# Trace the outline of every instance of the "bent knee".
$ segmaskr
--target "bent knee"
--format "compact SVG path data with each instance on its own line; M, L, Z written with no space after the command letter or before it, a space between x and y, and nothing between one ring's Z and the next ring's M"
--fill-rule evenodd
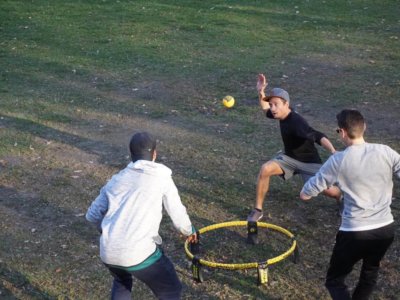
M260 171L259 176L265 178L265 177L269 177L275 175L279 175L283 173L282 169L281 168L276 162L272 161L268 161L262 165Z

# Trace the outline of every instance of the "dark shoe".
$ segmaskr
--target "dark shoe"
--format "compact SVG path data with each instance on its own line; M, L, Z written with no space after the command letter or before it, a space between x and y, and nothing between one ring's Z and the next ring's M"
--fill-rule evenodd
M256 210L258 209L253 209L249 214L247 218L247 221L250 222L256 222L260 220L263 216L263 215L262 211Z

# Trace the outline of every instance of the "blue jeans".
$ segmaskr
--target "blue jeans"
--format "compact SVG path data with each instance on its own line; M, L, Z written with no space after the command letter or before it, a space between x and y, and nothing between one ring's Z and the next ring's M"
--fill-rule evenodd
M131 300L132 282L132 276L133 276L147 285L152 291L158 299L169 300L176 300L181 298L182 285L177 275L173 265L169 258L162 254L161 258L148 267L140 270L129 272L118 268L107 266L114 278L112 287L111 298L113 300Z
M339 300L360 299L364 300L369 298L372 293L377 281L380 262L389 247L393 241L394 237L394 227L393 223L386 226L376 229L366 231L350 232L339 231L336 237L336 243L334 247L327 275L325 284L333 300ZM352 271L353 267L359 260L362 260L362 265L359 280L352 297L344 281L347 275Z

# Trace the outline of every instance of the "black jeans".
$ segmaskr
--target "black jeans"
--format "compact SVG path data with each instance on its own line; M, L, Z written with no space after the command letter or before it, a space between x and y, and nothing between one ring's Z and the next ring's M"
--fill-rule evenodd
M336 237L336 241L331 258L325 284L333 300L362 299L368 299L376 285L380 263L387 250L393 241L394 237L394 223L388 225L377 229L363 231L351 232L339 231ZM344 282L347 275L352 271L353 267L359 260L362 260L362 265L358 283L351 297L347 287Z
M131 300L132 282L132 275L146 284L153 292L158 299L169 300L176 300L181 298L182 285L177 275L173 265L169 258L162 254L161 258L148 267L140 270L129 272L121 269L108 266L109 269L114 278L111 295L111 300Z

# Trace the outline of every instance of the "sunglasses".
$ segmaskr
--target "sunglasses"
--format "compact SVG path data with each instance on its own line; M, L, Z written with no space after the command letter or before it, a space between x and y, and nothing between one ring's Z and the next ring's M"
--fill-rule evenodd
M337 128L336 131L338 133L339 133L344 129L340 128Z

